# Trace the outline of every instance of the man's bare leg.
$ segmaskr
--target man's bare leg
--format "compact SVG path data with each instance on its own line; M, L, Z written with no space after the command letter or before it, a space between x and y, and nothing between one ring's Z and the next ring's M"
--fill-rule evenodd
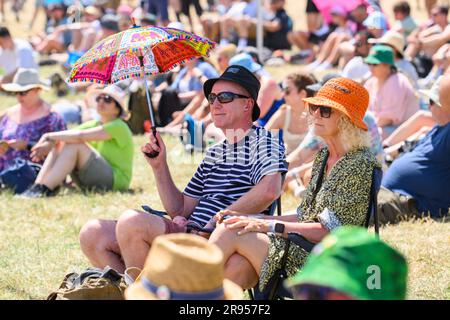
M125 265L122 259L121 259L119 246L115 235L115 231L117 222L112 220L91 220L84 225L80 231L79 238L81 248L83 253L94 267L103 268L109 266L122 274L125 270Z
M153 241L157 236L165 234L165 224L162 217L135 210L126 210L120 217L116 226L116 236L123 259L126 267L137 267L142 269Z

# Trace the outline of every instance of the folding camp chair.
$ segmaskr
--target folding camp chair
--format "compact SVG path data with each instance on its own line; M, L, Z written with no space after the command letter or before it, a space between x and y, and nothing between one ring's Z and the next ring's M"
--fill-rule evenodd
M288 298L293 298L290 292L283 287L283 281L287 278L287 274L285 270L285 266L287 260L289 244L287 246L281 261L281 268L275 272L275 275L270 279L268 284L262 293L259 289L259 282L254 288L249 291L249 295L252 300L276 300ZM368 228L373 218L373 222L376 235L379 236L379 225L377 209L377 196L381 185L382 175L383 174L381 168L375 167L373 171L369 204L364 225L364 227ZM291 232L288 235L288 241L302 247L305 251L310 252L316 244L306 239L306 238L299 233Z

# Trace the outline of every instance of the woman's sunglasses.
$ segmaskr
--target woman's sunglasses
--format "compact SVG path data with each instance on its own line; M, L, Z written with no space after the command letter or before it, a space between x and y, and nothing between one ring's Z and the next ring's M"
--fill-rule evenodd
M22 96L26 96L32 89L28 90L19 92L16 92L16 95Z
M113 102L114 100L111 96L107 95L100 95L96 97L95 101L98 103L102 100L106 103L108 103L108 104Z
M218 94L212 93L211 92L208 96L208 100L211 105L213 104L216 99L217 98L219 102L223 104L232 102L234 99L239 98L250 98L250 97L239 94L238 94L231 92L222 92Z
M323 118L330 118L332 112L332 108L330 107L322 106L311 104L309 104L309 111L312 116L316 111L318 109L320 109L320 116Z

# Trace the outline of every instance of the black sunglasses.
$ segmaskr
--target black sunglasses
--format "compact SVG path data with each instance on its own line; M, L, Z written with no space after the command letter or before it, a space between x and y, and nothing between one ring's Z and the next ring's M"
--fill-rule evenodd
M28 90L19 92L16 92L16 95L22 96L26 96L32 89Z
M220 103L224 103L223 104L232 102L234 99L239 98L250 98L250 97L239 94L238 94L231 92L221 92L217 94L214 93L210 93L208 96L208 100L211 105L213 104L216 98L217 98Z
M430 99L429 102L429 106L434 105L436 105L436 102L434 100Z
M311 104L309 104L309 111L312 116L316 111L316 110L320 108L320 116L323 118L330 118L332 112L332 108L330 107L322 106Z
M100 95L96 97L95 101L98 103L102 100L106 103L108 103L108 104L113 102L114 100L111 96L107 95Z

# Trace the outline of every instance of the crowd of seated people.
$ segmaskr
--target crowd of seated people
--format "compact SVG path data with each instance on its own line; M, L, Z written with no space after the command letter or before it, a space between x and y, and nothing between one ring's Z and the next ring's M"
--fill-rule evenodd
M43 2L47 21L41 31L27 40L13 37L7 27L0 27L1 95L15 94L18 103L1 114L0 122L0 174L11 166L16 158L39 164L35 177L21 197L36 198L56 195L60 187L72 181L83 190L106 191L124 191L131 187L134 153L132 133L150 132L148 113L138 111L148 108L144 82L130 79L104 89L87 83L70 89L83 93L84 101L58 101L52 106L41 98L40 92L49 88L38 76L40 62L57 57L65 77L75 61L97 42L133 26L165 26L190 31L199 29L194 20L202 21L200 34L216 42L217 47L210 56L191 60L165 74L150 77L151 108L155 111L158 134L141 147L143 152L158 151L159 157L146 159L155 176L162 203L167 214L164 218L133 210L124 211L119 220L92 220L80 232L81 249L95 267L111 266L123 273L127 267L144 267L146 255L158 235L184 232L193 224L200 230L218 223L209 240L223 252L224 276L248 290L258 282L263 289L280 262L278 252L289 250L288 275L293 276L305 262L308 254L298 246L286 247L286 232L300 232L315 244L342 225L362 225L367 209L373 168L382 168L384 173L379 204L382 223L395 223L403 217L440 217L448 215L450 194L445 186L450 168L447 155L450 150L450 105L445 93L450 87L450 31L447 6L430 5L429 21L421 22L415 18L408 2L402 1L393 4L392 21L379 1L363 1L353 8L331 5L326 12L314 0L306 1L307 30L295 30L288 0L267 0L262 10L265 55L255 51L258 11L256 0L217 0L204 7L204 1L168 1L146 0L133 7L128 1L88 1L81 6L62 1ZM205 157L183 193L177 189L167 164L164 134L180 136L187 149L204 152ZM292 192L299 202L297 213L276 218L261 215L285 191ZM237 159L250 157L250 164L222 162L218 157L232 151L240 153ZM283 65L291 64L289 73L268 63L274 58L281 59ZM258 151L264 143L275 150L276 159ZM233 135L228 129L245 131ZM176 20L170 21L171 12L175 12ZM191 17L192 5L198 17Z

